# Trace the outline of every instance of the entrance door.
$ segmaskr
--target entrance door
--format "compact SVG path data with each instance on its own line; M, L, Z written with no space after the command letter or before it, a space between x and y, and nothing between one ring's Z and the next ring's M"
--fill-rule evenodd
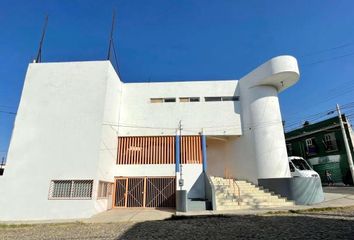
M144 207L144 203L145 195L144 188L145 178L128 178L128 182L127 201L127 207Z
M175 177L166 177L164 178L148 178L146 179L147 183L146 206L147 207L156 207L154 208L163 207L175 207L175 190L176 188Z
M122 177L120 178L116 178L115 185L115 194L114 207L154 207L152 208L164 207L175 208L175 192L176 188L175 177Z
M115 197L114 206L117 207L127 207L127 203L126 199L127 199L128 182L128 178L116 178L115 185Z

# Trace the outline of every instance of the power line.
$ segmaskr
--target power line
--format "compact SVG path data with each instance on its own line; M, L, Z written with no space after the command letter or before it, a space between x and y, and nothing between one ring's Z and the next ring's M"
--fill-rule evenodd
M7 114L16 115L17 113L16 112L4 111L0 110L0 113Z
M353 52L346 54L338 56L337 56L330 58L325 59L310 63L304 64L301 66L308 66L317 64L326 62L331 61L332 61L346 57L353 56L354 54L354 52Z
M301 57L306 57L315 55L335 50L342 48L348 47L349 46L354 45L354 41L350 42L349 42L345 44L343 44L333 47L316 51L302 55L299 56Z

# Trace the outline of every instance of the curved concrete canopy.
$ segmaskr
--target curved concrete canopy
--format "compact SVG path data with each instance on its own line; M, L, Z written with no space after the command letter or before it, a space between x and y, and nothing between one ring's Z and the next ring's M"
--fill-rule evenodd
M290 56L279 56L271 59L260 66L239 80L249 88L251 87L264 85L273 86L277 89L278 92L282 91L287 88L295 84L298 80L300 75L299 72L297 61L294 57Z

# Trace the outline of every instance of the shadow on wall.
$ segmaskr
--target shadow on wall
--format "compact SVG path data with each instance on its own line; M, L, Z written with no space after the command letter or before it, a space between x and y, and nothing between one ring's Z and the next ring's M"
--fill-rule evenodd
M277 215L259 216L248 215L244 216L237 216L227 215L196 217L173 217L169 219L161 221L149 221L135 224L116 239L352 239L354 231L353 226L354 222L353 215L347 215L348 219L344 221L339 221L336 214L324 214L318 213L309 216L305 215L275 216Z

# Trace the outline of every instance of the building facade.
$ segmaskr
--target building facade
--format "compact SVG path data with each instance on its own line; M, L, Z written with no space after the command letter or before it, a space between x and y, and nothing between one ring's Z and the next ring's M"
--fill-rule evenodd
M34 63L29 65L11 139L5 172L0 179L0 220L32 220L85 218L114 207L176 207L176 191L184 191L189 199L203 199L207 193L205 180L207 176L225 176L225 169L235 178L245 180L256 184L270 180L281 183L290 179L285 140L277 94L294 84L300 78L296 59L289 56L282 56L271 59L239 80L144 83L122 83L109 61L46 63Z
M290 156L300 156L308 160L308 161L316 172L318 172L321 177L322 182L326 183L325 171L327 170L331 172L333 180L337 183L352 184L352 180L349 167L348 160L338 116L313 124L307 124L300 128L292 131L285 134L288 154ZM353 155L353 136L352 129L348 120L343 114L342 118L352 155Z

